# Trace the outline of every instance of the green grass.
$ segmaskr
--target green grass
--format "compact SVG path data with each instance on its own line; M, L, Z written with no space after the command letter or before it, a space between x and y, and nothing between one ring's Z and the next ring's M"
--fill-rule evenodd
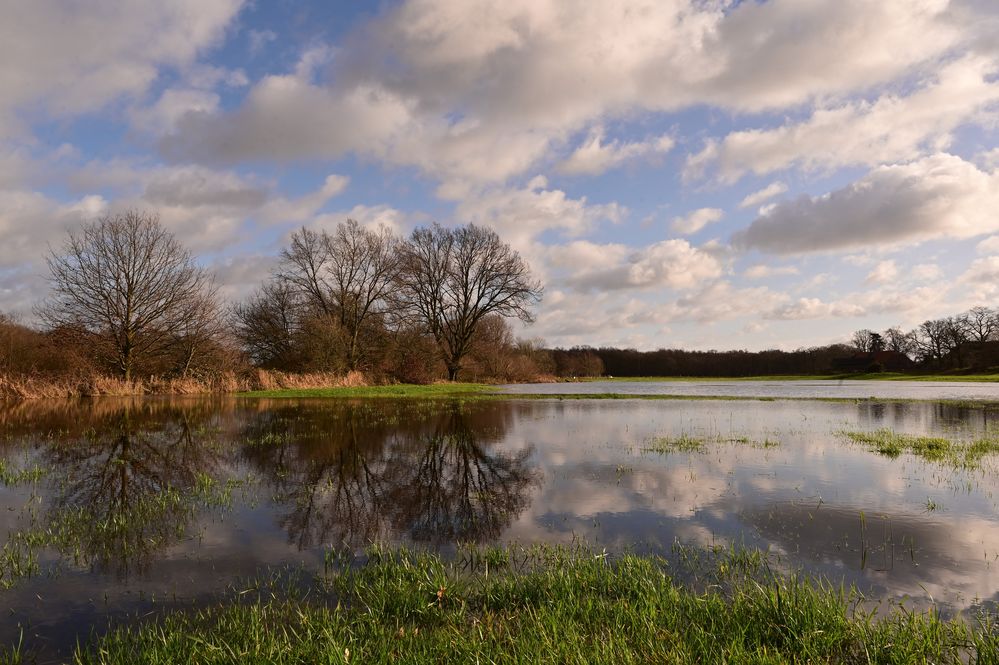
M995 617L983 615L967 622L943 620L936 612L919 613L895 608L879 619L857 608L861 599L855 592L794 576L771 574L767 557L736 552L712 559L712 567L696 585L675 580L674 565L661 558L630 556L615 558L584 549L545 548L528 550L500 549L472 561L466 556L450 563L434 555L377 549L368 563L333 576L321 591L266 595L194 613L172 613L159 620L115 630L75 654L77 664L241 663L717 663L995 663L999 657L999 634Z
M367 398L390 397L454 397L483 395L495 390L494 386L472 383L443 383L426 385L406 384L398 384L379 386L338 387L309 389L287 389L260 391L241 393L242 396L265 398Z
M644 452L652 452L662 454L667 454L680 452L693 453L701 453L706 451L708 444L735 444L749 446L755 448L773 448L779 446L779 442L769 438L760 441L743 436L737 437L695 437L685 433L678 436L661 436L652 438L640 449Z
M942 463L956 468L979 469L985 457L999 453L999 439L992 437L985 437L970 441L961 441L938 437L921 436L898 433L890 429L881 429L873 431L841 433L854 442L868 446L871 451L884 456L896 458L905 452L931 462Z

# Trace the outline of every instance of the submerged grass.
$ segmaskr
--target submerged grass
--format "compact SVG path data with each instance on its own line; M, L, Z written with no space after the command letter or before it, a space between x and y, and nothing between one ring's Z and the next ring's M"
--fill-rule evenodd
M773 448L779 446L779 442L769 438L758 440L743 436L739 437L696 437L685 433L678 436L665 436L655 437L647 441L642 448L642 452L650 452L664 454L683 452L690 453L700 453L706 452L708 444L734 444L758 448Z
M508 548L492 549L471 566L467 557L448 562L436 555L378 548L365 564L333 575L319 593L292 593L188 613L172 613L157 621L115 630L75 653L75 661L83 664L158 663L381 663L385 662L592 663L994 663L999 657L999 634L995 616L982 615L969 622L944 620L935 612L919 613L897 609L878 619L859 608L857 592L770 572L766 556L748 556L738 552L715 559L715 582L698 589L675 579L673 564L662 558L633 556L614 558L582 548L535 548L528 554Z
M956 468L979 469L983 459L987 456L999 453L999 438L991 437L981 438L971 441L960 441L939 437L922 436L899 433L886 428L872 431L858 432L841 432L845 436L855 442L868 446L870 450L884 456L896 458L905 452L931 462L942 463Z

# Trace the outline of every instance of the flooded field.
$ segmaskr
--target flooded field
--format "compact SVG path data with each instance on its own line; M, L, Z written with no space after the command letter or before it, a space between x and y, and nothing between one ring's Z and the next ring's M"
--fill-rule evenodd
M772 551L778 565L857 585L870 597L924 607L934 602L951 614L999 601L999 412L990 407L927 401L711 400L256 400L233 398L104 400L79 403L23 403L0 407L0 644L18 643L56 660L112 622L150 616L161 610L209 603L263 575L322 572L330 548L362 549L371 542L404 543L449 553L460 543L585 543L614 552L669 552L674 545L743 545Z
M949 382L944 381L866 380L716 380L656 380L652 381L600 380L569 383L503 385L502 390L507 393L540 395L551 394L593 395L604 394L694 397L818 399L866 399L870 398L900 400L978 400L999 401L999 383Z

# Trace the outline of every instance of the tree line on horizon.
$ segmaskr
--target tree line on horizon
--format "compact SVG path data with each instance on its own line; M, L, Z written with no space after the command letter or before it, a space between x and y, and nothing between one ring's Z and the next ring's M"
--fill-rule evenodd
M349 219L330 230L296 229L280 254L278 264L250 297L238 303L223 303L213 278L153 214L135 211L101 217L68 234L65 243L46 257L51 292L35 309L40 326L28 326L0 313L0 375L107 375L130 381L151 377L189 377L203 381L225 372L243 372L258 368L294 373L363 373L371 379L423 383L443 378L495 381L527 381L545 377L632 376L734 376L824 373L835 367L837 359L861 352L896 351L931 368L963 367L962 349L970 341L991 341L999 337L999 312L979 306L957 316L927 321L908 333L895 326L881 333L865 329L854 334L852 342L790 351L690 351L678 349L546 348L541 340L516 340L507 320L514 318L529 322L544 290L522 258L492 230L473 225L446 228L434 223L402 238L385 228L369 229Z

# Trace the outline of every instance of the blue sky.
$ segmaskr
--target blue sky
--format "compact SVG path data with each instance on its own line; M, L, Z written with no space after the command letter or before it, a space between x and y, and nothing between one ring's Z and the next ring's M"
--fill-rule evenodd
M330 228L347 217L406 233L430 221L489 224L522 253L547 286L535 325L518 333L557 345L606 344L644 348L792 348L843 341L858 327L910 326L978 304L997 305L999 277L999 6L991 0L586 0L413 0L372 3L211 0L9 3L0 27L0 309L26 316L45 291L43 255L70 230L106 212L136 207L154 212L214 271L228 298L243 298L265 278L289 232L298 227Z

